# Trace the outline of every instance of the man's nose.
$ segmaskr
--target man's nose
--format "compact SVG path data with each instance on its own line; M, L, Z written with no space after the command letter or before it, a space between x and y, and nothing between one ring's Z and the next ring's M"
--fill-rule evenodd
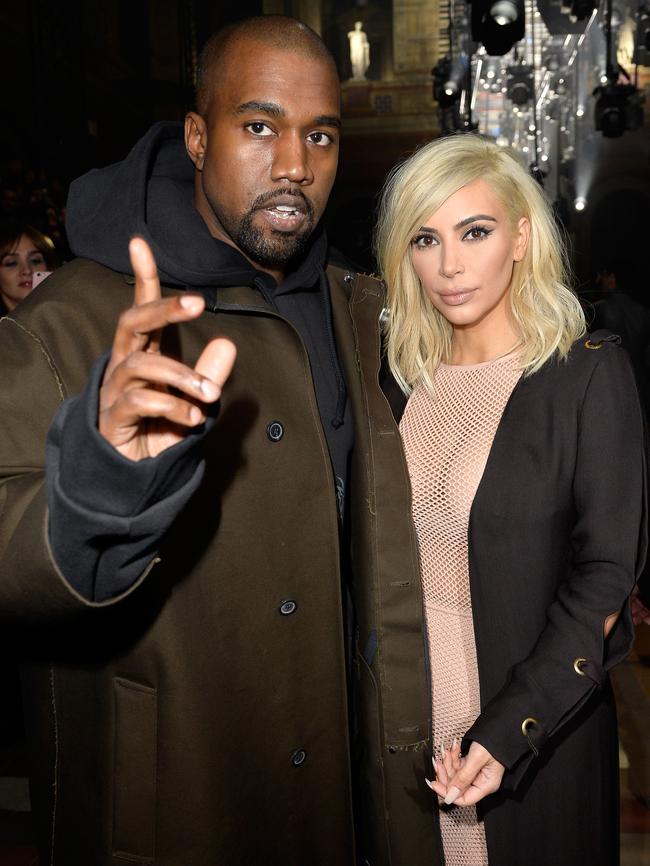
M304 185L309 184L313 181L313 173L309 161L308 145L300 133L285 133L279 137L276 145L272 170L272 179L279 181L286 180L292 183Z

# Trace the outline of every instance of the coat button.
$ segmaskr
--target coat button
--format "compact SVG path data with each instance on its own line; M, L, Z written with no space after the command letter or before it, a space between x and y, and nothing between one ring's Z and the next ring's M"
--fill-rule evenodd
M297 607L297 603L292 600L286 600L281 603L279 608L279 612L284 616L288 616L292 614L296 611Z
M302 765L305 761L307 756L305 751L302 749L298 749L292 753L291 760L293 766L298 767Z
M267 435L270 441L277 442L281 440L284 434L284 429L282 424L278 421L274 421L269 423L266 429Z

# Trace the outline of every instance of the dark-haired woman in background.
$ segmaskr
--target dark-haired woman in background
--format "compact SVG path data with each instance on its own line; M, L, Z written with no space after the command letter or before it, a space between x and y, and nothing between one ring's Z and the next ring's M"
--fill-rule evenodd
M32 291L34 273L53 270L57 263L54 247L50 239L33 227L23 223L13 221L0 224L0 315L9 312Z

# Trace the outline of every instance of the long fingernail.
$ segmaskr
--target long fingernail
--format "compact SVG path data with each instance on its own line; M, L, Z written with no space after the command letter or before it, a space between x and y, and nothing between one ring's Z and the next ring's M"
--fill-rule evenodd
M447 805L452 805L461 793L460 789L454 786L452 786L448 791L447 796L445 797L443 802Z
M456 748L458 744L457 738L454 738L452 744L452 750Z
M427 785L431 788L433 788L433 781L429 780L430 779L425 778L425 781Z

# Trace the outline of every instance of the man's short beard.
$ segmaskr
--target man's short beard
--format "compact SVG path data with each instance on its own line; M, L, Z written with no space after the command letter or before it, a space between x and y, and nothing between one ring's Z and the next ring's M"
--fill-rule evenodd
M279 268L284 266L291 260L303 253L314 228L311 213L307 219L307 225L300 233L288 233L271 230L271 235L267 236L263 231L253 225L255 210L250 210L241 220L234 235L233 239L237 246L250 260L264 268Z

